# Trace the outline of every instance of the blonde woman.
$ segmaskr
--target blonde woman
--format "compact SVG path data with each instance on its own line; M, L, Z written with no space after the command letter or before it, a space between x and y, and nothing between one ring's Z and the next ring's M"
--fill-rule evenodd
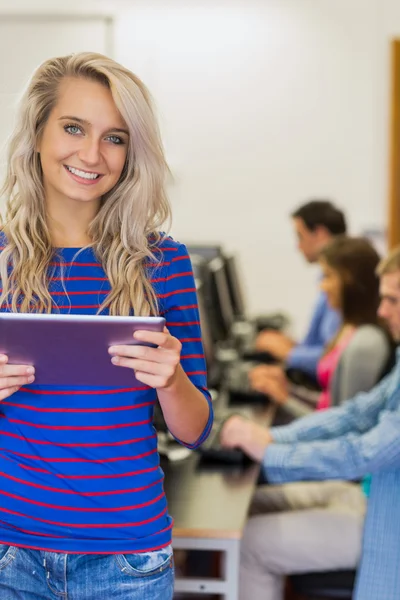
M155 404L158 400L171 433L184 444L193 448L207 437L212 420L201 341L196 296L190 262L185 247L158 232L170 213L163 185L167 169L149 94L140 80L127 69L102 55L85 53L46 60L34 74L22 101L16 128L10 142L7 178L3 190L7 203L7 214L2 228L0 266L2 311L128 315L165 315L168 328L163 333L137 332L137 338L156 347L126 346L110 347L110 361L121 368L132 369L141 385L126 389L70 386L36 385L33 366L8 364L8 356L0 356L1 440L0 463L0 597L5 600L39 600L59 597L83 600L169 600L173 596L172 521L168 514L152 418Z

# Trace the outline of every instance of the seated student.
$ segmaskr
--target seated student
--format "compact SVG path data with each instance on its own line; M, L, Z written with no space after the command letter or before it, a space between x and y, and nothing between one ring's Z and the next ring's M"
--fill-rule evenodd
M378 380L390 356L390 344L387 333L378 323L377 311L379 303L379 279L375 272L380 258L372 246L365 238L348 238L343 236L336 238L323 249L319 256L319 262L323 276L321 282L321 290L325 293L329 306L340 315L342 324L338 332L328 344L317 366L317 377L322 390L317 399L317 409L325 409L332 405L339 405L345 400L361 391L368 391ZM283 370L274 366L261 365L251 370L250 379L253 388L268 395L277 402L284 403L293 392ZM306 389L302 392L306 399L311 398Z
M400 505L397 498L400 485L400 354L398 350L396 364L390 374L369 392L361 393L341 406L314 413L289 425L268 430L248 420L235 416L226 421L220 439L226 447L239 447L255 460L261 462L268 481L276 484L305 481L310 483L287 486L271 486L269 506L264 502L264 509L283 508L285 512L252 516L245 529L241 550L240 599L278 600L283 598L284 575L288 574L355 567L361 558L354 600L399 600L400 570ZM386 321L395 340L400 342L400 246L379 264L381 299L379 314ZM370 473L371 479L364 530L361 506L363 501L359 485L328 481L322 487L313 480L360 480ZM283 489L296 491L296 503L282 501Z
M307 333L301 342L297 343L282 333L274 331L263 331L257 337L255 346L257 350L270 353L280 361L284 361L287 367L298 369L310 375L315 378L317 364L326 345L336 332L340 324L340 319L336 312L329 307L324 293L322 291L318 297ZM298 240L298 249L309 263L315 263L322 248L336 236L346 234L346 224L344 214L331 203L327 201L314 200L303 205L292 214L293 224Z

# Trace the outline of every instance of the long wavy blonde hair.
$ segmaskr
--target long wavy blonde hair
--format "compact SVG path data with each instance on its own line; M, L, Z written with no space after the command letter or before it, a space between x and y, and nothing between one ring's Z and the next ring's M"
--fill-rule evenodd
M101 83L109 89L116 105L129 130L130 136L125 165L119 181L102 199L100 208L88 231L92 248L103 266L112 289L98 311L108 308L111 315L127 315L133 310L138 315L157 314L158 310L155 293L147 274L146 263L149 259L157 263L161 255L154 251L160 239L160 226L170 219L170 209L165 190L165 182L168 171L149 92L142 82L130 71L109 58L95 53L80 53L46 60L35 72L22 99L15 129L9 144L8 165L5 183L0 193L6 200L6 213L1 225L6 244L0 255L0 275L2 283L0 305L7 304L13 312L51 312L52 300L49 290L49 268L54 255L46 215L46 206L40 159L36 147L49 116L57 102L60 84L64 78L84 78Z

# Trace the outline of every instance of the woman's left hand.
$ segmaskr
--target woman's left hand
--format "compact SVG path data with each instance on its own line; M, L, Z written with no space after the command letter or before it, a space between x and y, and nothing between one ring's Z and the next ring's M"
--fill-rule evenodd
M157 347L152 347L140 345L123 345L113 346L109 348L109 352L112 356L112 362L115 366L130 368L135 372L136 379L145 384L151 387L159 389L165 389L170 387L174 382L180 366L180 357L182 345L178 339L172 336L166 328L161 332L153 332L142 330L136 331L133 336L135 340L156 345Z

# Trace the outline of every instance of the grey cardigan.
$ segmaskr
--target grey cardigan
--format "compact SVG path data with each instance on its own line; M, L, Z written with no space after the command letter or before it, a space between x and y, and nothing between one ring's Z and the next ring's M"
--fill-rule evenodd
M358 328L340 357L337 367L333 375L331 385L331 406L337 406L354 397L358 392L367 391L376 385L390 357L391 347L387 336L379 327L372 325L363 325ZM301 386L293 385L290 388L290 395L287 403L284 403L294 416L302 416L309 413L318 401L320 393L311 391Z

